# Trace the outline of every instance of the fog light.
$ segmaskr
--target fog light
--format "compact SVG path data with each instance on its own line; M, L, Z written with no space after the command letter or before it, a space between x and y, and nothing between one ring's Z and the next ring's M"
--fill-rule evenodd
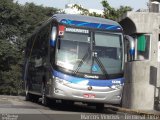
M70 84L70 82L66 80L61 79L57 77L56 77L55 81L58 83L65 85Z
M117 85L112 85L111 88L114 89L121 89L122 87L123 86L119 84Z
M65 93L63 91L57 88L54 88L54 93L57 94L63 95Z
M115 96L119 99L121 99L121 96L119 95Z

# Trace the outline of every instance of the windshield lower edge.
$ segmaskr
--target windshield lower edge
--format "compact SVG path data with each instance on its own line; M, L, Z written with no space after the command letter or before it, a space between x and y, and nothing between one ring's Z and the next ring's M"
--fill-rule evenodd
M73 71L67 69L57 66L53 67L55 68L55 70L63 73L69 75L82 78L90 78L99 80L102 79L109 80L112 79L120 78L124 77L124 73L123 72L115 74L110 74L108 77L108 79L106 79L106 76L105 75L93 74L81 73L77 72L76 74L74 73L73 72ZM97 76L99 77L94 77Z

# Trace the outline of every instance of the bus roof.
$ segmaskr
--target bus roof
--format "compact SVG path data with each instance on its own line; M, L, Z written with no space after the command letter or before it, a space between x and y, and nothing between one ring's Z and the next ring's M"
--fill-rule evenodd
M75 26L82 27L96 28L100 29L115 30L122 31L122 28L119 23L116 22L112 20L96 17L88 16L81 15L65 14L56 14L54 15L53 15L52 19L54 19L59 23Z

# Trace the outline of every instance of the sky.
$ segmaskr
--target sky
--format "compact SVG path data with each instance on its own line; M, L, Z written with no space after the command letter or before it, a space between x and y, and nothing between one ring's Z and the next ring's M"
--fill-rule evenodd
M21 4L25 4L25 2L33 2L38 5L42 5L45 6L58 8L62 9L66 6L64 5L68 3L73 3L80 4L86 8L98 9L102 10L103 8L100 2L103 0L14 0L17 1ZM108 1L110 5L111 6L115 8L120 8L118 7L122 5L125 6L129 6L133 8L134 10L135 11L141 8L147 8L147 2L150 0L108 0Z

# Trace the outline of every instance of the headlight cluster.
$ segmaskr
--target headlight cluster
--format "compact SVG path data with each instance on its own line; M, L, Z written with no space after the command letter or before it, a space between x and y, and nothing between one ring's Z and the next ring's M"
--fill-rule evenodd
M65 85L69 84L70 82L66 80L60 79L62 78L55 77L55 81L58 83Z
M115 84L117 85L112 85L111 88L114 89L121 89L123 85L121 84Z

